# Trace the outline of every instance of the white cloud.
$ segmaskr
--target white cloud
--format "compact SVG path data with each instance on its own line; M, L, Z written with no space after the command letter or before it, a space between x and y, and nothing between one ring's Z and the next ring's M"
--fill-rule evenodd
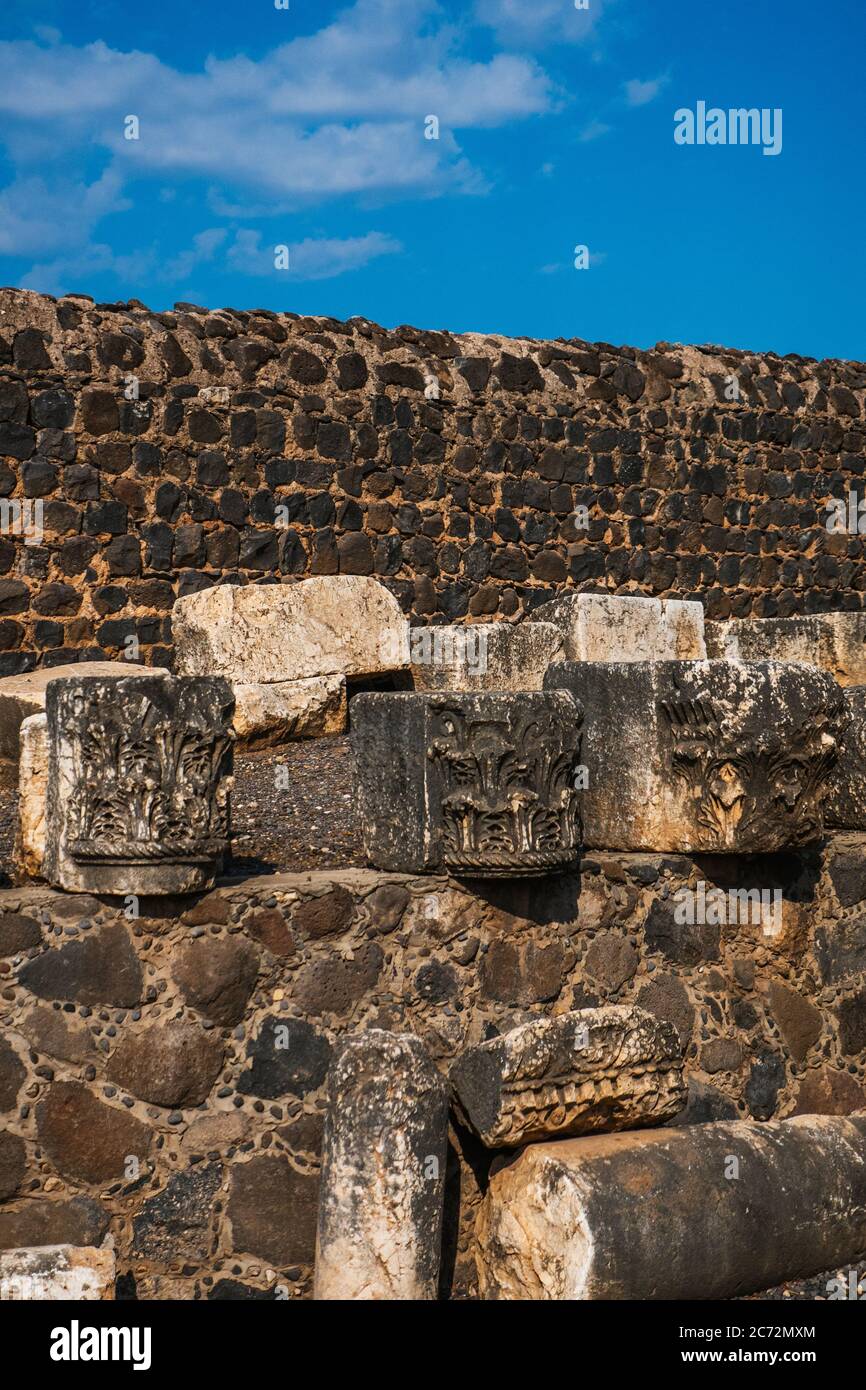
M478 22L494 29L498 39L506 44L535 46L539 48L564 42L582 42L592 35L604 10L613 0L591 0L587 8L578 10L572 0L476 0L475 12Z
M51 185L41 176L19 177L0 191L0 254L17 255L43 255L87 241L99 221L109 213L128 210L132 204L122 196L122 181L117 170L108 170L90 185L60 176Z
M119 254L109 246L99 243L73 249L52 259L35 264L21 279L21 287L54 294L86 290L96 274L114 279L125 296L136 295L145 280L176 286L189 283L198 270L207 265L216 271L253 277L289 276L296 281L327 279L358 269L380 256L398 254L404 248L396 239L377 231L353 238L309 238L289 247L289 271L275 270L275 245L264 241L260 231L237 229L231 242L226 228L209 228L195 235L190 246L167 260L155 244Z
M309 238L295 245L289 245L289 268L285 271L275 270L275 245L263 244L261 233L248 229L237 231L233 244L228 249L226 260L231 271L250 276L268 276L289 275L298 280L313 280L330 278L361 267L380 256L400 253L403 249L400 243L386 234L372 232L360 237L340 239Z
M590 142L602 137L610 132L612 127L604 122L599 120L593 120L582 130L578 138L583 143Z
M632 107L642 106L654 100L667 81L667 75L662 75L657 78L645 81L633 79L625 83L625 94L627 104Z

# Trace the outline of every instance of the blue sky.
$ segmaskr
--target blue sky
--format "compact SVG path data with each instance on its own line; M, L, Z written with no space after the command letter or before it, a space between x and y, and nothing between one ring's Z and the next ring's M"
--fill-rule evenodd
M863 360L866 317L863 55L866 51L866 9L861 0L713 0L591 0L583 12L570 0L290 0L283 10L272 0L146 0L4 0L0 23L0 282L53 292L79 291L107 300L135 297L158 309L184 298L207 306L262 307L463 330L584 338L646 346L663 339ZM677 145L674 112L701 102L710 107L782 108L782 150L774 157L754 145ZM577 245L589 246L589 269L573 267ZM138 118L138 140L125 139L127 116ZM429 115L439 120L439 139L425 139ZM273 264L279 246L288 246L288 270Z

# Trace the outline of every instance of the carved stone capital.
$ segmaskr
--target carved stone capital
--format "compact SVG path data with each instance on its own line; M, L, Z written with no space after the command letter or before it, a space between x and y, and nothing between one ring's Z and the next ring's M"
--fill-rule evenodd
M116 894L169 894L198 891L211 885L228 846L232 746L231 723L233 700L229 683L219 678L138 677L118 680L84 676L54 681L47 688L48 782L45 872L49 881L71 891Z
M829 674L801 663L715 661L567 664L551 667L546 686L568 688L585 706L584 760L588 771L588 788L583 800L584 842L591 847L682 852L770 852L819 840L842 719L842 690Z
M513 877L550 873L573 862L580 842L576 773L580 750L581 710L565 692L541 693L360 694L351 704L351 734L358 776L358 793L368 859L378 868L414 871L443 869L470 877Z

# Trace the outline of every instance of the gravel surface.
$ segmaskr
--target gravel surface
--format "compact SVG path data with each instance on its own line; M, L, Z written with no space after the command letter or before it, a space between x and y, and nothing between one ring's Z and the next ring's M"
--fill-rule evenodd
M363 866L364 860L353 789L353 761L347 737L335 737L293 743L283 747L235 757L235 784L232 795L232 855L225 872L235 875Z

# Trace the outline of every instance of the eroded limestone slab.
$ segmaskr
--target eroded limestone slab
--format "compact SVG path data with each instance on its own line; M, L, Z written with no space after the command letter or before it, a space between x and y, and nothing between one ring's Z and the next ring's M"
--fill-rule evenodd
M581 709L565 691L542 693L360 694L352 701L350 733L356 766L358 799L366 854L374 867L408 871L446 870L471 877L516 877L552 872L574 862L580 841L576 768L580 754Z
M170 674L163 668L149 668L125 661L117 661L76 663L44 668L32 672L0 679L0 770L4 765L10 770L17 770L19 759L19 731L23 720L45 710L45 692L50 681L83 674L95 677L126 679L134 675L154 676Z
M267 746L293 740L317 738L345 732L347 717L346 680L342 675L330 675L295 681L250 684L236 683L233 687L235 702L233 728L238 741L248 745Z
M530 621L552 623L560 630L564 643L566 661L597 662L630 662L705 659L707 654L704 638L704 609L698 602L647 597L565 593L534 610Z
M632 1005L582 1010L551 1018L540 1018L463 1052L449 1071L458 1114L489 1148L512 1147L542 1139L635 1128L662 1123L676 1115L686 1103L682 1047L674 1025Z
M44 712L30 716L23 720L20 730L20 742L18 828L15 853L18 866L27 877L37 878L42 876L45 851L46 819L46 807L48 783L48 747L47 718Z
M413 682L416 690L472 691L476 690L537 691L542 689L545 674L551 663L566 660L562 634L552 623L538 622L515 625L498 621L493 623L415 627L410 630L410 653Z
M373 1029L347 1040L329 1072L315 1268L315 1298L321 1300L433 1300L437 1294L440 1261L448 1108L447 1087L416 1036Z
M768 852L813 842L823 834L825 800L828 795L842 717L842 691L830 675L806 664L714 662L568 663L550 668L547 688L566 687L585 708L583 757L589 783L581 799L585 845L597 848L689 852Z
M707 653L709 657L748 661L797 661L811 663L831 673L842 686L866 685L866 613L832 612L815 615L760 619L736 619L726 622L709 622L706 626Z
M115 1256L113 1250L65 1245L50 1245L0 1251L0 1301L109 1301L114 1299L115 1281Z
M70 891L115 894L168 894L201 891L212 885L228 846L233 697L227 681L211 678L140 678L120 681L78 676L49 683L46 704L49 762L44 873L49 882Z
M866 1115L848 1117L812 1116L760 1124L738 1121L590 1137L528 1146L512 1164L494 1173L477 1222L477 1258L482 1298L501 1300L638 1300L727 1299L858 1262L866 1243Z
M177 669L180 674L222 676L236 683L263 684L300 680L326 675L371 676L408 667L408 625L395 598L379 581L363 576L320 576L289 584L218 586L178 599L171 614Z

